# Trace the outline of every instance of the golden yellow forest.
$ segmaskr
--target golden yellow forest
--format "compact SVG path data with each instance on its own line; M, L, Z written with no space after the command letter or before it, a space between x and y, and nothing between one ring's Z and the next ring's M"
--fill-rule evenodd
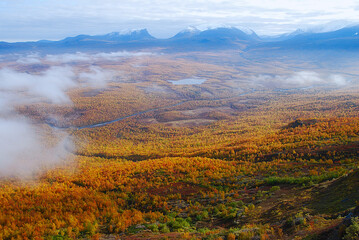
M0 178L0 239L230 239L326 239L336 230L341 237L349 236L349 225L344 221L347 214L357 214L359 194L358 162L359 150L359 92L357 81L338 86L323 84L330 75L320 75L323 82L303 86L301 82L294 85L275 75L290 76L296 68L325 72L308 63L284 60L255 62L230 51L167 54L125 58L115 61L99 60L95 64L115 75L105 85L93 87L81 83L66 91L71 102L63 104L52 104L45 100L16 104L16 112L31 120L36 129L41 129L43 143L52 147L65 138L67 155L62 162L53 165L39 166L40 170L22 177L15 174ZM13 61L1 62L1 67L11 67L21 72L40 73L35 65L23 65ZM89 63L73 63L74 72L80 72L89 67ZM347 68L347 72L357 75L357 68ZM42 65L49 66L54 64L42 59ZM192 83L174 84L183 79ZM203 83L193 82L203 79Z

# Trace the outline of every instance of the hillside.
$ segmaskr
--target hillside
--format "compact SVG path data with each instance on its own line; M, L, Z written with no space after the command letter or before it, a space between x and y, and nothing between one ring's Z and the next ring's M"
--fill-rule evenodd
M311 71L293 71L293 69L309 68L308 63L299 59L258 62L226 50L205 52L175 53L165 55L124 53L93 55L80 54L72 55L30 56L26 59L2 62L2 68L14 68L22 74L40 75L52 66L60 67L70 63L76 73L91 66L98 66L93 71L110 79L105 85L86 85L85 78L91 79L88 72L77 77L78 84L65 92L72 102L61 104L39 99L16 105L16 113L29 119L42 135L42 141L53 144L61 140L60 134L67 136L73 146L65 146L69 159L62 163L33 173L25 179L15 175L2 178L0 193L0 239L274 239L322 239L326 236L346 237L346 230L355 219L359 186L357 178L359 139L359 95L356 69L348 65L339 72L324 65L311 65ZM333 233L346 219L348 219L339 232Z

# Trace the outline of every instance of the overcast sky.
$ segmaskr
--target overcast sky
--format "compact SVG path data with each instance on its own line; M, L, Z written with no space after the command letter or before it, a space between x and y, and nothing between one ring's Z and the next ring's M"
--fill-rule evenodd
M310 28L314 26L326 24L325 29L336 28L353 23L359 23L359 0L353 0L212 0L0 0L0 41L20 41L46 39L53 40L80 34L100 34L127 29L147 28L151 35L160 38L166 38L189 26L195 26L202 28L225 25L240 27L246 27L252 29L260 35L270 35L293 31L298 28Z

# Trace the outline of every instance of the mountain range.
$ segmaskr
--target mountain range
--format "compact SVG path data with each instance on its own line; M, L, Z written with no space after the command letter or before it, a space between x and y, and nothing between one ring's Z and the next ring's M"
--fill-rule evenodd
M171 51L185 51L219 49L261 49L265 48L270 49L274 48L277 49L334 49L349 50L359 48L359 25L355 26L347 27L334 31L319 33L307 32L300 30L274 37L266 38L260 37L253 31L244 31L234 27L222 27L201 31L192 27L182 31L170 38L166 39L158 39L154 37L145 29L123 32L114 32L103 35L79 35L74 37L70 37L57 41L42 40L34 42L18 42L12 43L4 42L0 42L0 53L29 52L64 52L77 50L78 51L109 51L125 49L130 50L142 49L155 47L165 49Z

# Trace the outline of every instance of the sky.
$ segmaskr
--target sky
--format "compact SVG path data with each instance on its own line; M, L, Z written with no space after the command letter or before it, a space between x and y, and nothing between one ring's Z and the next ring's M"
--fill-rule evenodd
M14 42L45 39L54 40L81 34L88 34L93 35L126 30L147 28L152 35L158 38L168 38L189 26L194 26L202 29L219 26L230 26L253 29L258 35L274 35L293 31L299 28L319 31L335 29L351 24L359 23L359 0L353 0L223 0L0 0L0 41Z

